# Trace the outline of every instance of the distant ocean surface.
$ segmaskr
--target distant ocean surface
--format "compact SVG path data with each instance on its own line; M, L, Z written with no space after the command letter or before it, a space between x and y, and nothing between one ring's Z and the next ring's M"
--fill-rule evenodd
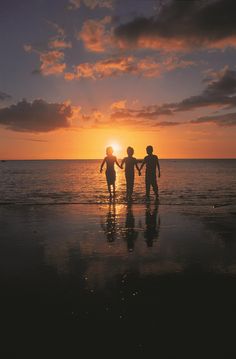
M38 160L36 161L12 161L0 162L0 204L47 204L74 203L95 204L108 203L108 198L105 173L99 174L100 160ZM236 159L226 160L160 160L161 170L161 176L159 183L160 204L177 205L199 205L222 206L236 204ZM136 172L134 195L133 199L134 203L143 203L145 191L144 181L145 169L140 178ZM117 191L117 203L125 203L125 182L124 171L117 169L117 179L116 183Z

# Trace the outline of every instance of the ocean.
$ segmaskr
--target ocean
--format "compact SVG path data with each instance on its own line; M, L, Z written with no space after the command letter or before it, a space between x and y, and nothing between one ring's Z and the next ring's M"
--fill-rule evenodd
M0 204L70 204L74 203L83 204L100 204L109 202L105 176L105 171L101 175L99 171L101 160L29 160L27 161L12 161L0 162ZM202 160L171 160L160 160L161 176L159 183L160 204L169 205L199 205L222 206L236 204L236 159ZM144 181L145 169L140 178L136 172L133 202L140 204L144 203L145 186ZM116 203L125 203L125 180L124 171L117 169L117 179L116 184L117 192Z

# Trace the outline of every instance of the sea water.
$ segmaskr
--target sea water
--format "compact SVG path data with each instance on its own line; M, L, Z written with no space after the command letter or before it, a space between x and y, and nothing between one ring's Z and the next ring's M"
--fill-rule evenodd
M30 160L26 161L12 161L0 162L0 204L58 204L63 203L100 204L109 202L105 174L105 170L100 174L100 160ZM159 185L160 204L169 205L200 205L223 206L236 204L236 159L204 160L189 160L160 160L161 172L161 177L158 181ZM140 177L136 171L133 203L143 203L145 192L145 170L144 168ZM116 188L117 190L116 203L125 203L125 192L126 188L124 171L117 168Z

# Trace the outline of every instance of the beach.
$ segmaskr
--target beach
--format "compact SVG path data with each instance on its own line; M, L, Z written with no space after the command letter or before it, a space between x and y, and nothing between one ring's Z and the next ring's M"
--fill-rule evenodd
M145 354L157 351L161 358L185 356L194 357L214 357L235 354L231 325L235 324L236 276L236 225L235 221L236 207L232 205L215 207L211 206L195 206L161 205L152 201L144 204L121 204L114 202L107 204L1 205L0 214L1 240L0 244L1 324L4 331L2 353L14 354L21 353L39 355L43 353L66 353L70 355L92 352L95 347L98 354L120 353Z

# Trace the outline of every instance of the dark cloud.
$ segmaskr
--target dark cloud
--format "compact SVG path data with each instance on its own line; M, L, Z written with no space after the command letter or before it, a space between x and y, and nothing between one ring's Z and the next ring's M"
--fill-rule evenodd
M216 107L220 110L223 110L236 107L236 72L226 67L222 70L218 72L210 73L208 78L204 80L206 86L200 95L191 96L177 103L168 103L160 105L155 105L143 107L139 109L130 109L126 108L122 109L118 109L112 112L111 117L112 120L120 120L124 119L132 121L141 120L152 126L173 126L186 123L186 122L163 121L157 122L160 116L170 116L176 114L177 112L190 111L203 107L212 106ZM202 117L187 123L203 123L212 122L221 126L231 126L235 125L235 113L226 114Z
M128 23L122 24L115 29L114 33L121 45L126 46L148 47L161 48L166 50L177 49L181 50L195 47L204 46L223 47L227 45L236 46L236 24L235 20L236 6L235 0L193 0L189 1L185 0L164 1L157 15L149 18L143 17L136 18Z
M28 138L24 138L26 139L22 139L26 141L37 142L50 142L48 140L36 139Z
M186 111L193 110L200 107L211 106L218 106L220 107L225 106L232 107L236 106L236 71L226 68L214 74L214 79L207 79L207 86L200 95L191 96L177 103L167 104L166 103L165 107L174 112L182 111Z
M155 106L150 106L144 107L140 109L128 109L128 108L116 110L110 115L111 119L116 119L114 120L121 119L133 119L133 120L137 119L150 120L154 120L158 118L159 116L164 115L171 115L172 111L164 106L157 106L153 105Z
M236 112L232 113L224 114L220 115L210 116L201 117L195 120L193 120L190 122L194 124L209 123L213 123L218 125L221 126L227 127L236 126Z
M40 100L35 100L31 103L24 100L14 105L0 109L0 125L14 131L25 132L30 132L34 133L39 132L47 132L55 130L62 128L68 128L70 125L70 119L73 113L71 106L67 104L59 103L47 103L46 101L39 99Z
M0 92L0 101L3 101L11 99L11 96L1 91Z
M159 121L161 122L157 122L156 121L155 126L164 127L171 127L179 125L184 124L183 122L171 121Z

